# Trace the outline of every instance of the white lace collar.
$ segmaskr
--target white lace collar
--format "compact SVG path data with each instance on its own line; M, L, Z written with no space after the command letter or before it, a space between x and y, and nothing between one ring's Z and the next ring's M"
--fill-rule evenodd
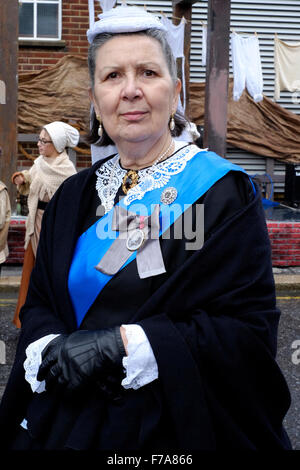
M168 183L172 175L179 173L184 170L187 162L197 153L202 150L194 145L189 145L185 142L179 141L175 141L175 151L173 155L167 159L159 163L154 167L149 167L138 171L139 179L139 183L128 191L127 195L123 198L126 206L136 200L141 200L146 192L163 187ZM113 206L116 195L121 185L127 170L123 169L117 161L119 157L118 154L111 159L107 161L96 170L97 181L96 182L96 188L100 201L104 208L106 214ZM111 177L112 171L114 171L113 179Z

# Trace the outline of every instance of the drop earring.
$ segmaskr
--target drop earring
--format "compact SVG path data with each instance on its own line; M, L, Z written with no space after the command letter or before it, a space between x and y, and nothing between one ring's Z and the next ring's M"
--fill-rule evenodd
M171 118L169 123L169 127L170 131L173 131L175 128L175 126L174 113L172 113Z
M103 129L102 125L101 118L98 114L96 117L96 118L99 122L98 132L98 136L101 138L103 134Z

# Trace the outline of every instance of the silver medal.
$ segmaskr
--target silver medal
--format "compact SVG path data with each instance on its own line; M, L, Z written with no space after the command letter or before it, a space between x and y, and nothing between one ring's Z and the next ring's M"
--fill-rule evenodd
M177 197L177 191L175 187L168 187L162 192L161 197L161 202L168 205L174 202Z
M145 237L144 232L140 229L136 229L128 233L128 237L126 242L126 246L129 251L135 251L139 249L142 245L145 239Z

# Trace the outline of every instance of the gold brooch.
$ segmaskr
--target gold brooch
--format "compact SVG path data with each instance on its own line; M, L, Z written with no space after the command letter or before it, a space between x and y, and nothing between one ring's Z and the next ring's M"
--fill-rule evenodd
M134 170L129 170L125 175L122 182L122 189L125 195L128 191L138 183L138 172Z

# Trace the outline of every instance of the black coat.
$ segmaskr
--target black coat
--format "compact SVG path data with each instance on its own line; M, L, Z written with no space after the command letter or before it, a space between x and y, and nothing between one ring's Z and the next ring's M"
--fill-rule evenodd
M59 389L34 395L24 378L25 347L48 333L69 333L77 328L67 286L68 272L76 242L96 203L94 186L96 163L91 169L83 171L63 183L49 204L44 216L38 252L26 303L21 312L22 329L13 368L0 408L1 446L13 447L23 417L28 419L28 447L57 449L65 446L78 449L175 449L198 450L233 449L290 449L289 440L281 424L290 404L290 395L285 381L275 360L277 330L280 314L276 304L268 234L259 194L250 198L248 178L240 173L226 175L198 201L205 203L205 242L202 249L194 252L184 250L184 240L160 240L167 272L153 279L139 280L134 261L118 273L103 290L83 322L83 328L98 328L125 323L138 323L144 328L158 363L159 379L138 390L127 390L118 402L112 402L96 388L70 396Z

